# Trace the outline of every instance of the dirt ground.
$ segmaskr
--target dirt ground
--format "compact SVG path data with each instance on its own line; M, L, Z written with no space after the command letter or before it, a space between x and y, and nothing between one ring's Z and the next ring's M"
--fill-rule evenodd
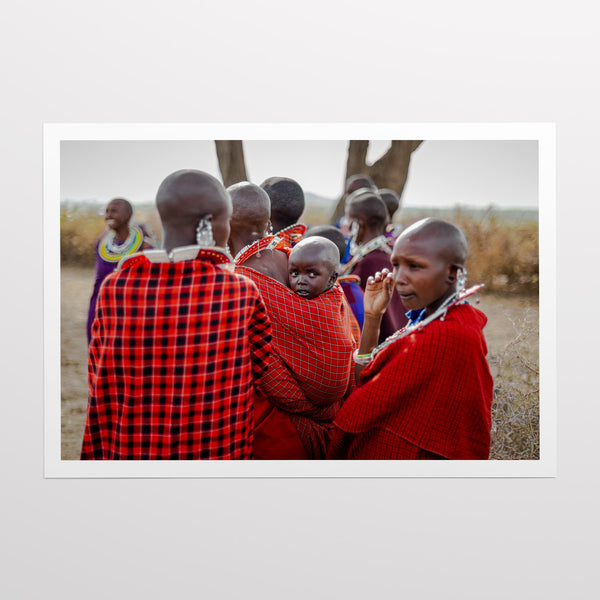
M85 416L87 400L87 351L86 328L87 316L94 275L93 269L63 267L61 272L61 451L63 460L78 460L85 422ZM489 317L486 334L493 373L493 359L518 333L519 328L524 321L536 325L539 319L537 298L505 297L482 293L478 307Z

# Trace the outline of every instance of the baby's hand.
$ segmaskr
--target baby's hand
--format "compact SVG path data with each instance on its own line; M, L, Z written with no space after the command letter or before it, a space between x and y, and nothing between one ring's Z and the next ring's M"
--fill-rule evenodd
M390 303L394 287L393 277L391 272L387 268L368 278L363 301L365 315L377 317L382 316Z

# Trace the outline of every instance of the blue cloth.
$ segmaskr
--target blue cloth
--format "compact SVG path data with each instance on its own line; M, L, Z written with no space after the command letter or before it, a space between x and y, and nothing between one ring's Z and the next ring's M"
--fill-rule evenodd
M407 312L405 314L408 319L410 323L417 323L425 318L425 314L426 310L425 308L421 309L414 309Z

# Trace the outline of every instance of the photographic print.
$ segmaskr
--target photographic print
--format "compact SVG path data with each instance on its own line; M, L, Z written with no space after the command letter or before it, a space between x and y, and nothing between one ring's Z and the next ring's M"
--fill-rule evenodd
M546 124L347 124L289 125L46 124L44 138L46 477L325 477L554 476L556 465L555 329L554 320L554 127ZM192 395L194 360L162 379L141 357L143 349L167 339L135 320L117 341L100 331L112 308L105 298L97 305L104 280L146 251L157 263L175 261L168 192L181 171L199 171L218 182L233 202L228 231L221 240L217 217L199 222L190 245L218 249L218 267L252 279L273 324L274 359L260 369L262 403L246 399L246 412L226 413L231 427L220 425L214 439L191 433L177 443L164 427L202 431L216 416L166 418L157 429L150 425L150 399L136 413L127 397L165 399L158 386L180 386L171 396ZM438 223L450 223L466 240L464 256L451 284L453 294L398 281L403 265L414 271L413 254L398 249L403 239L428 239L425 252L450 236ZM486 351L468 352L466 341L438 353L437 328L465 307L482 316L480 335ZM372 311L367 279L386 266L398 276L372 345L360 351L370 333ZM110 422L115 406L91 415L87 399L92 388L95 409L109 396L108 387L133 411L127 421L133 432L116 442L108 432L125 421ZM326 272L320 289L305 286L301 277L302 252L316 252L319 240ZM276 272L254 276L261 253L285 257L289 273L275 285ZM424 340L428 359L418 347L391 370L385 357L410 339ZM106 355L126 345L137 357L122 360L123 375L105 376L117 363L104 363ZM270 199L271 212L258 234L247 205ZM215 384L203 397L218 396L227 385ZM222 356L217 354L204 360L218 370ZM345 325L327 320L342 309ZM354 381L363 360L366 371L362 380ZM124 299L136 306L149 296ZM289 194L279 210L280 189ZM283 416L280 424L273 424L273 411ZM129 460L84 460L80 458L128 458ZM460 323L460 331L470 330L471 321ZM191 338L195 325L188 324L185 335ZM230 352L244 344L242 333ZM416 356L429 366L415 368ZM388 399L396 398L391 419ZM390 432L391 440L372 431ZM111 443L113 455L101 454ZM368 271L375 256L382 261ZM261 354L258 338L252 351Z

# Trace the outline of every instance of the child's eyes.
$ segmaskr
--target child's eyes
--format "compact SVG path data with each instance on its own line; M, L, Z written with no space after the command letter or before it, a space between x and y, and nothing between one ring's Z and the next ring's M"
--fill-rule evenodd
M295 276L297 275L297 271L293 270L289 272L290 277L291 276Z

